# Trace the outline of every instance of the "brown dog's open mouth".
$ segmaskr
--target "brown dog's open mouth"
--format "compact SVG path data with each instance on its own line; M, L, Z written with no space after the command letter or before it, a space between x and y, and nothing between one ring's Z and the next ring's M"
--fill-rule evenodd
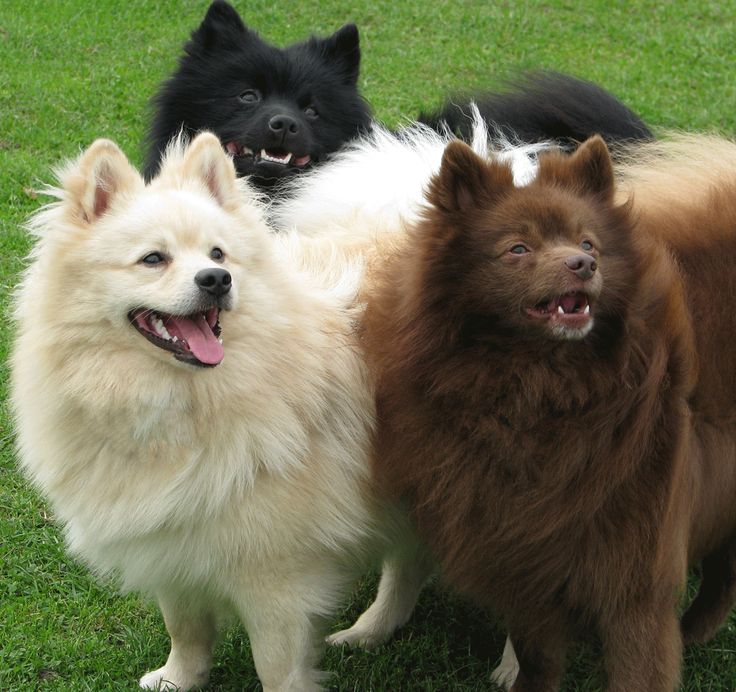
M189 364L205 367L213 367L219 364L224 356L224 349L220 339L219 308L214 307L204 311L184 316L171 315L145 308L131 311L128 316L132 325L155 346L173 353L174 357Z
M552 324L574 329L581 329L588 325L593 318L591 310L591 305L588 295L582 292L570 292L539 303L531 308L526 308L527 314L535 318L547 320Z
M280 164L286 167L302 168L308 165L311 161L311 156L307 154L301 156L297 156L291 152L281 149L263 149L259 152L255 152L247 146L242 145L235 140L231 140L225 144L225 150L230 154L237 157L253 157L253 164L266 163Z

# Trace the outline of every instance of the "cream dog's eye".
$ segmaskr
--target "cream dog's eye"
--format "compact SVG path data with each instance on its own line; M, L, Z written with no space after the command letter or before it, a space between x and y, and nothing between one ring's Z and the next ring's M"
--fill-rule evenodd
M162 263L166 262L166 258L162 253L156 252L152 252L141 258L140 263L141 263L147 266L156 266Z
M215 247L211 250L210 255L211 259L216 260L214 261L219 261L223 260L225 256L223 251L219 247Z

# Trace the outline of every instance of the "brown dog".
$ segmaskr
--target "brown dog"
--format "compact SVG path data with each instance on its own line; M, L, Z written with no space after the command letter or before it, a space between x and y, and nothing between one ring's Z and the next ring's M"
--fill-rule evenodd
M428 193L429 209L408 242L388 264L369 303L364 322L366 352L376 375L379 425L374 471L388 490L404 498L449 584L502 616L510 630L521 666L513 690L555 690L563 674L566 647L576 634L593 632L601 638L610 691L671 691L678 684L683 636L676 615L689 564L702 563L703 586L683 619L685 641L706 641L727 615L736 596L736 313L736 175L703 177L703 194L686 200L674 189L671 205L664 204L656 181L631 203L615 201L613 167L603 140L592 138L571 157L552 154L542 158L537 179L527 187L514 187L509 167L481 159L462 143L450 143Z

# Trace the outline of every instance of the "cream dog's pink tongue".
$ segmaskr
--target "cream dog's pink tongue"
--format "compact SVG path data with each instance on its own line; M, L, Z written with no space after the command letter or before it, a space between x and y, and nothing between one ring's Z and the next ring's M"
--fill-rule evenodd
M166 319L166 327L169 332L178 336L186 341L189 349L199 361L208 365L218 365L224 357L224 349L202 313L193 317L177 317L171 316Z

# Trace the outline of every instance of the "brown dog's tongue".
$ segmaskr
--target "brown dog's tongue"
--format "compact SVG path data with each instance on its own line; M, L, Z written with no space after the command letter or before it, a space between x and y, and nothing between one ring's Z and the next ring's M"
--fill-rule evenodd
M166 319L165 327L170 334L176 334L180 339L184 339L193 355L201 362L208 365L218 365L224 357L224 348L215 335L203 314L190 317L177 317L171 316Z

